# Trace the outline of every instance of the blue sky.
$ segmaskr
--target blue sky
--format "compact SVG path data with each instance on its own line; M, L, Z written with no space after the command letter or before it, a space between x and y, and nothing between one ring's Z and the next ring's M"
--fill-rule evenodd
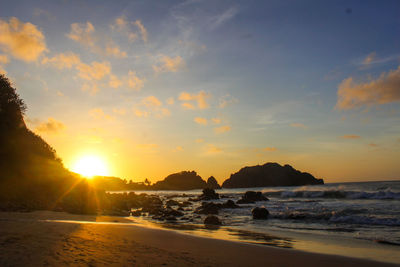
M137 181L147 178L156 181L175 171L195 170L205 178L213 174L220 182L243 166L274 161L307 171L330 182L389 179L399 179L400 133L399 118L400 84L400 21L399 16L400 4L396 1L116 1L6 1L0 11L0 68L14 83L28 106L26 117L29 127L42 136L55 148L68 168L84 154L100 155L109 166L110 174Z

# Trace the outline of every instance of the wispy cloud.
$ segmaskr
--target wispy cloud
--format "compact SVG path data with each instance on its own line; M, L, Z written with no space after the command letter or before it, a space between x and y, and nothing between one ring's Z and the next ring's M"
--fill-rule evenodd
M141 38L146 44L148 40L148 34L147 30L143 24L141 20L132 21L128 21L128 20L125 15L124 15L117 17L114 21L114 23L110 25L112 29L120 32L124 34L128 37L129 41L133 42L137 40L139 33L141 37ZM133 29L132 29L131 25L135 26L137 30Z
M269 152L273 152L277 151L277 148L275 147L266 147L262 150L265 151Z
M114 119L111 115L106 114L101 108L94 108L89 111L89 115L94 118L99 119L111 120Z
M231 127L227 125L226 126L222 126L220 127L214 128L215 133L219 134L224 133L230 131L231 131Z
M141 78L137 76L136 72L130 70L128 73L128 88L129 88L135 91L140 91L144 86L144 82L145 82L144 78Z
M56 134L65 129L65 125L61 122L54 119L55 118L50 117L47 121L43 122L40 122L38 126L35 129L35 131L42 133L51 134Z
M219 108L224 108L228 106L239 102L237 98L235 98L229 94L227 94L220 98L219 103Z
M388 73L382 73L377 79L366 82L355 82L353 78L350 77L342 81L338 88L337 94L338 98L335 108L345 110L366 106L379 105L394 102L400 102L400 65L397 69L389 71Z
M223 150L219 147L218 147L213 144L208 144L205 146L205 150L207 154L218 154L223 152Z
M176 72L180 70L185 66L185 62L181 56L171 57L164 55L163 55L158 59L158 63L157 65L153 65L153 69L156 73L169 72Z
M359 139L362 137L358 135L345 135L340 137L343 139Z
M290 126L296 128L308 129L307 128L307 126L301 123L291 123Z
M114 43L109 37L107 38L100 37L96 32L94 25L89 21L85 23L75 23L71 24L71 30L66 36L72 40L78 43L87 48L92 52L102 55L111 56L118 58L123 58L127 57L127 53L121 50L119 46ZM103 44L105 45L98 45Z
M191 94L186 92L182 92L179 96L179 100L182 101L187 101L183 103L182 102L182 106L187 109L193 109L196 107L190 103L187 102L190 101L196 101L197 103L197 107L200 109L205 109L209 107L208 100L210 97L211 99L211 94L204 91L200 91L199 93L195 94Z
M214 124L220 124L221 123L221 119L219 118L213 118L211 119Z
M208 122L206 118L199 117L195 117L197 118L194 118L194 122L196 122L198 124L203 125L207 125Z
M232 19L238 12L238 9L235 7L231 7L226 10L222 12L222 13L215 16L210 19L210 27L211 29L215 29L221 26L225 23Z

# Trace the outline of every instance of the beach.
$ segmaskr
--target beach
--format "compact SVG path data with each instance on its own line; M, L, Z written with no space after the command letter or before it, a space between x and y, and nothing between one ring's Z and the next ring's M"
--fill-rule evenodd
M77 266L151 266L364 266L395 266L397 265L339 256L311 253L288 249L277 248L238 242L199 237L169 230L149 228L124 218L103 216L73 215L60 212L38 211L28 213L0 212L0 266L64 266L68 265Z

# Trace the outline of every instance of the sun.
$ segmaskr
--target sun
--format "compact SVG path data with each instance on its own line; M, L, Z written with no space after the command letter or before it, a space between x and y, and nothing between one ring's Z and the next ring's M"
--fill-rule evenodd
M92 178L92 177L97 175L104 176L108 176L109 174L108 168L107 165L103 159L98 156L92 155L88 155L80 158L76 161L72 169L72 171L80 174L88 178Z

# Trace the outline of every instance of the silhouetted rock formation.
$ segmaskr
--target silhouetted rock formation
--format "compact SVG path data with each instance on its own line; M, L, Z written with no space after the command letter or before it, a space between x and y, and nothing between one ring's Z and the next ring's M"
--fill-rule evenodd
M229 179L225 180L221 187L226 188L243 188L256 187L279 186L289 186L310 185L323 184L323 180L314 178L311 174L303 172L296 170L289 165L282 166L277 163L265 163L267 164L248 167L243 167L240 171L236 173L231 175Z
M258 201L267 201L269 200L267 197L263 196L261 192L249 191L248 191L242 196L243 197L236 202L239 204L243 204L254 203Z
M157 190L185 190L200 189L208 187L206 183L195 171L188 172L190 171L183 171L178 173L172 174L168 176L163 180L156 183L150 189Z
M221 187L218 183L216 179L212 176L210 176L207 180L207 188L214 189L221 189Z
M263 207L255 207L252 211L253 219L267 219L269 215L269 213L267 209Z

